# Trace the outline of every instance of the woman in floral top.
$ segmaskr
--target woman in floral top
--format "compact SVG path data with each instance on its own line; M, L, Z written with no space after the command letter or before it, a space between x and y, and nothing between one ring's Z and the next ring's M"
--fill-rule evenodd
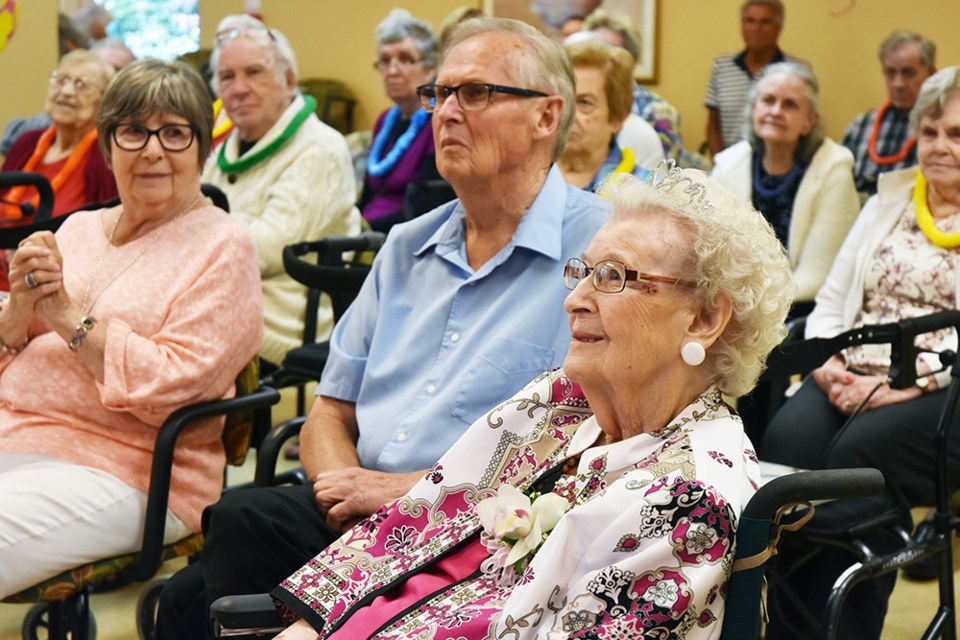
M614 213L582 256L569 259L565 269L572 340L563 370L546 373L478 421L407 495L379 510L283 582L272 594L291 623L281 638L549 638L635 638L651 632L658 638L715 638L719 636L739 514L757 487L758 469L753 448L721 394L737 395L753 387L768 351L781 340L792 292L790 267L772 230L759 214L699 171L662 168L648 186L627 175L607 187Z
M878 194L867 202L843 246L806 324L807 337L829 337L861 325L893 322L957 307L960 296L960 140L960 67L949 67L925 80L911 117L918 148L919 167L882 174ZM920 377L915 387L896 391L884 383L890 366L889 345L870 345L848 349L819 368L772 421L763 442L763 459L806 468L877 467L885 474L889 503L900 511L905 527L911 527L910 506L931 505L935 494L933 436L951 375L940 363L936 352L957 349L957 335L950 329L918 336L917 344L923 351L915 364ZM861 585L852 592L837 638L879 638L888 599L895 582L896 573ZM833 579L856 559L848 555L843 559L830 558L810 567L810 580L800 579L809 607L820 610ZM960 442L951 441L951 478L960 478ZM798 618L784 619L785 611L777 609L774 624L796 629ZM852 414L858 415L838 437L838 432Z

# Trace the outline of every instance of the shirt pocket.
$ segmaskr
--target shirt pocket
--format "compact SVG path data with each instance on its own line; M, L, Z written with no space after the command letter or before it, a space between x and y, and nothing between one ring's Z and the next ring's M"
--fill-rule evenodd
M511 339L494 339L486 344L476 357L472 359L462 379L453 410L453 416L469 425L501 403L509 399L538 375L553 367L554 350L539 345Z

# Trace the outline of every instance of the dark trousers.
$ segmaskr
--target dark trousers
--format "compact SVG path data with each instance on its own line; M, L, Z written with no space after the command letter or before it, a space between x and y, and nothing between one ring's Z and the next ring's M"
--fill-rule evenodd
M173 640L213 638L209 615L210 604L222 595L267 593L338 537L339 533L328 527L315 504L312 484L299 486L244 489L226 493L219 502L205 510L203 516L204 548L199 559L175 574L161 592L158 615L158 638Z
M808 379L794 397L790 399L771 421L760 447L760 459L809 469L824 468L874 467L883 472L887 487L885 495L871 503L876 510L893 509L902 525L910 527L910 506L932 505L935 497L935 459L934 436L947 393L940 390L910 401L869 411L855 417L842 434L836 437L847 417L834 408L812 379ZM867 582L853 589L841 616L840 638L879 638L889 598L896 579L896 572ZM824 549L792 576L789 585L814 617L820 619L827 595L837 577L858 559L844 550ZM770 597L770 622L767 639L811 637L799 622L798 608L774 588ZM828 516L832 522L855 522L864 515L864 501L846 500L825 505L822 517L819 513L808 526L816 529ZM779 565L785 569L795 568L810 550L795 540L802 540L802 531L796 536L785 535ZM952 482L960 478L960 431L953 426L948 448ZM896 548L896 543L888 531L878 531L865 541L880 553Z

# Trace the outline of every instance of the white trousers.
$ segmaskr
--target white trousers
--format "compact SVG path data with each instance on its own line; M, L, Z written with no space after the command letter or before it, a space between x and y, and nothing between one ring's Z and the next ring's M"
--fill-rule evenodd
M5 452L0 451L0 600L66 570L97 560L138 550L142 541L146 494L129 486L110 474L100 470L49 457ZM189 535L190 530L168 510L164 542L170 543Z

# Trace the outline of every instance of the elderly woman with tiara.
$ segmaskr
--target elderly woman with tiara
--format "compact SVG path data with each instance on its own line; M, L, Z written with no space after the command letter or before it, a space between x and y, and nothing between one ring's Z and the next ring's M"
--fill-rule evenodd
M428 180L442 180L436 168L434 144L429 114L421 109L416 87L432 82L436 72L439 55L437 41L429 26L402 9L395 9L376 27L377 57L374 67L382 77L385 93L394 104L380 115L374 126L372 143L367 160L362 193L358 205L364 218L373 229L386 232L393 225L455 197L451 189L441 190L440 201L415 204L404 212L404 201L410 185L417 186Z
M604 192L614 211L582 255L569 258L562 275L571 292L565 302L572 338L563 369L544 373L477 421L411 490L350 530L271 592L292 624L280 637L284 640L370 637L411 640L503 638L715 638L720 632L739 516L760 480L754 448L721 393L737 395L753 387L768 352L781 340L792 291L790 267L772 229L751 207L699 171L660 170L651 187L624 173L611 179Z

